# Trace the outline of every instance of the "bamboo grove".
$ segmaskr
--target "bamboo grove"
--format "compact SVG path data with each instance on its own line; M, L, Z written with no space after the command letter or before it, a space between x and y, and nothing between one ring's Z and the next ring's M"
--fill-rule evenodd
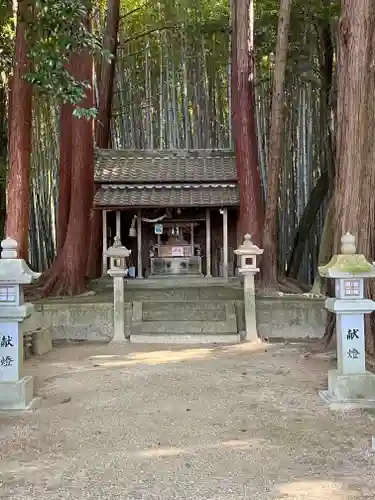
M112 107L110 145L115 148L177 149L216 148L233 149L231 114L231 20L227 3L212 1L149 3L122 2ZM312 3L308 7L302 2L293 2L285 87L284 122L282 133L282 167L280 173L280 193L278 203L278 268L281 275L286 273L306 284L314 282L326 208L323 194L316 210L306 213L306 207L321 175L327 168L327 154L322 154L322 145L334 118L330 85L325 84L332 79L333 68L323 64L334 51L334 37L324 31L327 24L332 25L336 19L334 9L327 11ZM33 103L34 113L32 159L30 235L31 264L41 271L50 265L54 257L56 237L56 217L58 193L58 109L54 100L42 98L35 93ZM273 76L278 14L278 1L255 2L255 91L257 136L263 188L266 193ZM94 17L94 28L101 33L105 18L103 4ZM98 99L97 78L94 87ZM305 231L308 237L297 238Z

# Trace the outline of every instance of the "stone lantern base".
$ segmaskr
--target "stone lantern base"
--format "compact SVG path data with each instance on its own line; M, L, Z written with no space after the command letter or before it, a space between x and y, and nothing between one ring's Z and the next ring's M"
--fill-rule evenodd
M0 411L29 410L37 406L39 399L34 397L34 380L32 376L26 376L18 381L10 382L0 382Z
M319 392L320 397L334 409L369 408L375 408L375 375L367 371L362 374L342 374L337 370L328 370L328 390Z

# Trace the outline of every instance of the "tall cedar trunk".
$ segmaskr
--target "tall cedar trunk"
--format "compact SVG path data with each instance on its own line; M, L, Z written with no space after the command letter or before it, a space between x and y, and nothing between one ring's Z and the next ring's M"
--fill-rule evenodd
M332 195L334 182L335 164L334 150L335 148L332 126L331 114L334 106L334 102L332 98L333 74L334 68L334 48L332 40L332 28L330 19L323 19L320 26L319 35L321 53L320 70L321 79L320 100L320 159L321 169L327 169L329 176L329 199ZM325 0L325 6L329 7L331 0Z
M28 15L29 1L21 0L18 4L18 18L16 32L14 63L11 85L10 98L11 103L9 121L9 163L8 186L8 199L6 229L6 235L13 238L18 242L19 254L21 258L28 259L28 238L30 203L29 188L32 119L32 88L23 78L28 70L26 31L25 19Z
M85 288L86 267L88 254L89 232L89 219L92 206L94 185L93 180L93 122L84 118L78 119L72 116L72 150L71 173L71 198L68 225L64 245L48 275L42 290L42 295L75 295L83 292ZM92 80L93 72L92 58L86 51L71 56L71 64L72 74L77 80L89 82L91 87L87 89L85 98L79 105L84 108L91 108L93 104Z
M113 91L113 87L115 72L115 60L117 49L117 43L119 20L120 4L120 0L109 0L107 14L105 31L103 39L103 48L114 56L111 61L102 60L99 87L99 99L98 114L96 128L96 145L100 148L108 148L110 132L110 121L112 105Z
M120 0L109 0L107 14L105 31L103 41L103 48L110 52L114 56L111 62L103 60L101 64L101 69L99 87L99 96L98 115L95 129L96 147L106 149L109 147L110 132L110 122L112 106L113 88L115 72L115 60L117 48L117 41L119 21L120 5ZM101 272L102 237L101 238L102 226L101 211L93 210L90 222L90 233L89 254L87 268L87 273L88 277L93 278L99 277Z
M264 254L262 260L261 278L263 288L276 288L277 284L277 228L278 206L281 164L284 96L284 86L288 47L288 38L291 4L291 0L280 0L280 5L278 29L273 86L269 155L269 161L267 177L267 193L263 239Z
M362 186L362 177L364 169L363 156L363 149L365 144L366 128L370 125L364 122L366 108L371 97L367 94L368 48L369 35L367 26L370 6L370 0L364 0L359 4L354 0L343 0L342 5L341 17L339 23L338 72L337 134L337 170L334 195L334 227L335 232L334 245L334 252L338 251L340 247L340 238L344 232L351 231L359 238L359 225L360 205L359 201L367 190L367 184Z
M7 94L5 86L1 86L0 89L0 174L1 178L0 183L0 238L3 239L5 230L6 212L6 184L4 180L6 172L6 167L8 143L7 124L7 101L6 96Z
M375 211L374 195L375 189L375 144L373 140L373 131L375 127L375 7L372 0L343 0L339 28L338 73L337 138L336 174L334 194L333 253L340 252L340 239L346 231L352 232L357 238L358 252L363 253L370 261L374 261ZM373 318L366 318L366 346L369 353L374 354L374 329ZM375 286L373 281L367 285L367 292L371 298L375 298ZM332 329L328 328L328 336L332 333Z
M64 245L68 226L70 210L71 196L71 175L72 153L72 135L73 107L69 104L62 104L60 111L60 132L59 136L60 142L59 194L58 216L57 227L57 254L61 251Z
M250 233L255 243L260 244L263 221L263 200L257 146L254 99L254 85L251 77L252 71L249 38L249 23L250 1L245 0L232 1L232 120L236 160L237 173L239 181L240 197L240 213L238 231L242 240L244 233Z

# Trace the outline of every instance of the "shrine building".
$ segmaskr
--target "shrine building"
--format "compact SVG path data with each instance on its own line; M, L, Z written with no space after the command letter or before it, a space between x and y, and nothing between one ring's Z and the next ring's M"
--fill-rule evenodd
M221 277L227 278L235 274L234 250L237 245L237 217L239 206L239 196L234 152L228 151L209 151L205 150L183 151L95 150L95 188L94 209L102 211L103 229L103 250L102 275L107 273L108 262L105 252L113 242L116 235L120 237L122 244L132 251L129 267L133 269L136 277L194 276Z

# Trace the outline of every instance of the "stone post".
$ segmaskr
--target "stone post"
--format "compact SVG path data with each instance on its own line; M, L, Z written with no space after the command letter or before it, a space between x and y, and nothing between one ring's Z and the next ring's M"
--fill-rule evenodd
M253 342L259 341L257 330L256 321L255 294L255 289L254 276L260 270L257 267L257 255L263 254L263 250L252 243L251 236L252 235L246 234L242 245L233 252L240 257L240 264L239 273L244 275L244 302L245 314L246 336L246 340Z
M31 283L39 277L41 273L36 273L31 270L23 259L17 258L17 242L11 238L7 238L1 243L2 249L0 263L0 410L24 410L32 407L35 401L34 396L34 381L32 376L22 376L23 360L23 337L21 323L34 312L34 306L30 303L24 303L23 285Z
M327 265L319 267L319 272L322 277L335 279L335 298L327 298L325 304L327 310L336 314L337 369L328 371L328 391L322 391L319 396L333 406L373 407L375 403L375 376L365 370L365 344L364 315L375 311L375 302L369 299L364 298L364 278L375 278L375 265L367 261L364 255L356 254L356 246L355 237L348 232L341 238L341 254L333 256L331 260Z
M129 250L121 244L120 238L116 235L113 246L107 250L106 254L110 259L110 268L107 273L113 278L114 282L114 335L112 341L115 342L125 342L125 321L124 298L124 278L128 271L126 264L126 258L128 258L132 250Z

